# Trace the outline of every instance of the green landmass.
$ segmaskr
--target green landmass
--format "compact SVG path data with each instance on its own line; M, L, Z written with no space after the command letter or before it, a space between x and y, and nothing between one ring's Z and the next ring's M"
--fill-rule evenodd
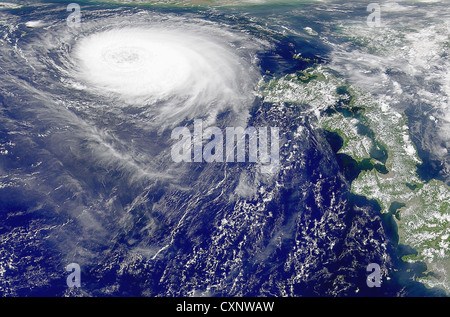
M247 6L254 5L275 4L280 3L293 4L288 0L82 0L88 2L103 2L115 4L128 5L144 5L167 6L183 7L204 6L216 6L220 7L235 6Z
M410 262L423 261L427 266L427 273L416 278L428 287L440 287L450 294L450 189L445 183L434 179L428 182L423 181L417 174L417 166L422 163L410 138L407 117L389 106L389 102L382 100L374 100L372 96L349 85L345 81L334 76L320 65L299 73L288 75L281 78L273 79L261 85L261 95L265 101L277 104L290 103L305 105L305 114L315 114L319 128L338 135L342 140L342 145L337 152L352 173L346 176L350 179L352 193L376 200L381 207L382 214L390 214L394 217L398 230L399 243L409 246L417 252L404 256L402 260Z

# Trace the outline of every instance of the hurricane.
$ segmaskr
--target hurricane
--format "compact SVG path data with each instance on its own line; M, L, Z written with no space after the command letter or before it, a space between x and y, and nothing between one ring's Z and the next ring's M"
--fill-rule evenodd
M212 39L212 34L199 35L195 30L138 28L120 28L93 34L81 40L74 49L74 58L78 66L76 77L97 91L117 96L126 104L139 106L152 105L163 102L169 103L157 112L157 117L172 120L185 117L192 118L207 112L214 118L218 111L230 106L235 112L244 111L252 96L247 93L255 85L256 73L252 76L251 63L237 56L229 47Z
M258 76L251 53L255 51L257 44L249 45L245 35L199 21L195 23L188 19L174 16L167 20L157 14L150 16L137 13L116 21L115 16L102 16L102 20L84 23L80 31L67 28L65 21L53 27L52 31L37 40L46 42L45 58L33 61L30 66L37 69L52 65L65 85L93 95L100 95L111 100L110 104L120 107L145 107L150 115L154 116L154 124L175 124L186 118L191 119L207 113L212 121L220 111L228 109L241 114L246 112L253 97L251 91L258 80ZM36 43L29 43L29 51L33 50ZM239 46L246 41L248 47Z

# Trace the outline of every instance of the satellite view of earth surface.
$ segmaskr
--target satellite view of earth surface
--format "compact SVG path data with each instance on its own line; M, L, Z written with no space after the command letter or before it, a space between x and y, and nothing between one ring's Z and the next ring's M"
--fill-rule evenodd
M11 296L274 297L320 296L449 296L450 290L450 10L448 1L422 0L373 1L179 0L51 1L0 1L0 296Z

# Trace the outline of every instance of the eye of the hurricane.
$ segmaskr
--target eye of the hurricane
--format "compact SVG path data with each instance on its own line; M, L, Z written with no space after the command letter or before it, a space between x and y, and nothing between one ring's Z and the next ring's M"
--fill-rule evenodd
M225 102L229 104L242 99L244 93L248 93L248 89L255 79L250 74L251 67L237 55L228 44L209 34L198 34L180 29L157 29L139 27L108 30L90 35L78 41L74 47L73 54L76 68L73 74L90 89L97 93L111 94L119 96L128 104L149 104L163 100L179 100L185 110L191 106L196 107L206 103Z

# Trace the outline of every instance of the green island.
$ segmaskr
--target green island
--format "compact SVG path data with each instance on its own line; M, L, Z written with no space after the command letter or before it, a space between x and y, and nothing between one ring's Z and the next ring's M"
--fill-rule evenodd
M342 139L342 145L337 151L345 164L356 164L359 172L346 175L351 183L351 192L378 201L382 214L392 214L397 226L398 242L415 250L401 259L408 262L424 262L427 266L427 273L415 278L428 287L438 287L450 294L450 188L441 181L433 179L427 183L417 175L417 166L422 163L409 135L408 120L406 115L393 109L386 100L376 100L370 95L348 84L320 65L305 70L279 78L274 78L260 85L261 96L264 100L275 104L292 103L304 106L305 115L316 115L318 128L337 135Z
M255 5L269 3L288 3L288 0L267 0L259 2L252 0L83 0L89 2L104 2L113 4L128 5L151 5L160 6L181 7L204 6L236 6Z

